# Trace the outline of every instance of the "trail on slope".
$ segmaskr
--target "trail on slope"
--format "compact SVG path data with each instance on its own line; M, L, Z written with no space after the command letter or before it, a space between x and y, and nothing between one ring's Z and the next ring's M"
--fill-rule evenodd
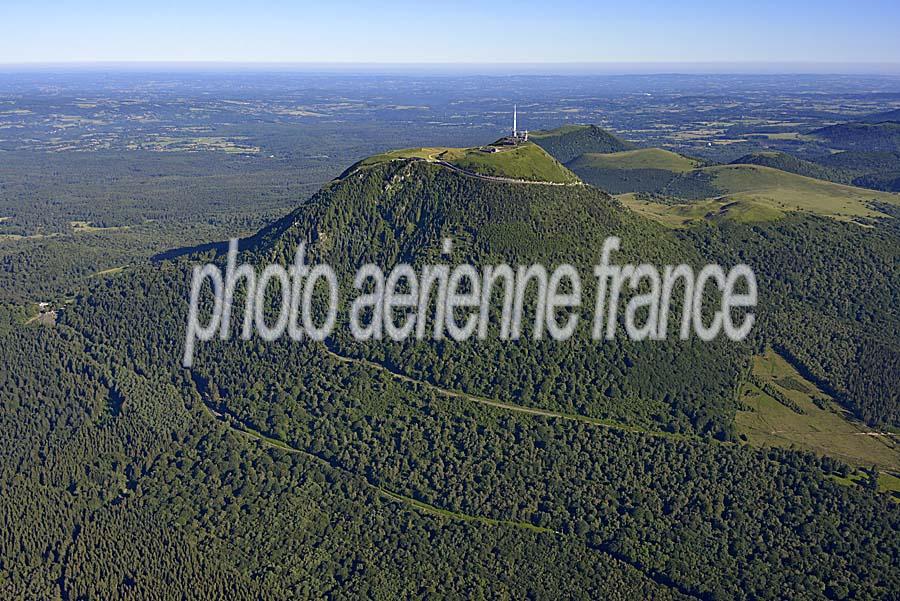
M492 526L508 526L543 534L550 534L563 537L568 536L560 531L542 527L526 522L497 519L448 510L390 491L371 482L365 476L337 468L325 459L305 450L293 446L285 442L268 436L248 425L226 409L224 413L217 411L204 402L201 404L213 418L223 422L232 432L257 441L266 446L290 453L298 454L337 469L357 478L380 495L393 501L402 503L429 514L449 519L481 523ZM584 540L577 539L580 544L593 551L605 554L622 563L636 570L657 584L674 590L688 598L700 599L697 593L672 579L667 575L645 566L640 562L610 548L606 544L594 545ZM348 357L345 361L354 361ZM451 392L451 396L458 395Z
M337 361L348 363L355 363L371 369L379 370L402 382L423 387L433 391L442 396L469 401L496 408L523 414L581 422L600 427L623 430L638 433L669 438L689 438L685 435L655 430L650 430L613 421L584 415L561 412L525 406L513 403L486 398L471 394L444 388L430 382L416 379L405 374L393 370L381 364L365 359L342 355L325 345L324 351Z

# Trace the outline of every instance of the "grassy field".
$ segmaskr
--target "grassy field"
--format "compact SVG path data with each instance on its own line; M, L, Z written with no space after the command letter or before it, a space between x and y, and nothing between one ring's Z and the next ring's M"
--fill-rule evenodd
M694 170L687 166L692 160L660 149L643 150L587 157L599 168L631 170L641 168L666 170L688 175L703 174L719 195L699 201L689 201L679 204L661 203L630 193L617 195L619 199L631 209L670 227L683 227L701 219L714 220L728 219L746 223L775 220L792 211L803 211L846 221L885 216L870 205L874 201L900 205L900 195L830 182L803 176L760 165L719 165Z
M577 176L535 144L527 143L493 153L486 153L476 149L470 149L460 158L447 161L464 169L484 174L518 179L564 183L576 183L580 181Z
M365 166L391 160L416 158L431 161L444 161L460 168L480 174L490 176L532 181L541 181L559 183L580 183L578 177L537 145L530 143L526 143L511 147L500 147L500 151L489 153L477 148L418 148L399 150L372 156L358 163L356 167Z
M704 172L713 176L713 185L722 190L728 199L736 201L752 201L782 211L796 210L814 213L842 220L851 220L857 217L874 217L883 215L870 207L869 203L874 200L900 205L900 195L855 187L811 178L759 165L722 165L704 168Z
M670 171L677 173L684 173L699 167L699 162L674 152L658 148L644 148L614 153L591 153L585 154L569 164L574 168L581 167L587 168L628 170L641 169L658 169Z
M644 199L633 193L628 193L616 196L623 204L632 210L672 228L686 227L700 220L729 220L746 223L776 220L785 214L784 212L765 203L751 200L713 199L673 205L659 203Z
M750 444L761 446L795 447L834 457L854 466L867 468L875 465L882 469L897 473L900 469L900 441L890 433L875 431L852 417L814 384L804 378L786 361L770 348L764 355L753 358L752 373L760 381L780 392L805 413L800 414L784 405L751 382L743 382L740 392L740 400L750 410L738 412L735 421L739 433L745 436ZM884 487L900 484L900 479L884 473ZM824 409L813 402L813 398L820 398Z

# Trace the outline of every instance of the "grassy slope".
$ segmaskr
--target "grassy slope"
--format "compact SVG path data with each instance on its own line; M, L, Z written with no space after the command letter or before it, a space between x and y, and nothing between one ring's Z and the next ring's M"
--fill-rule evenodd
M392 160L416 158L431 161L443 161L469 171L484 175L532 181L541 181L559 183L576 183L580 181L577 176L535 144L528 143L506 148L494 153L486 153L477 148L442 148L438 147L403 149L372 156L354 165L351 170Z
M570 164L576 172L581 168L630 170L637 174L639 169L652 169L669 171L675 176L679 174L700 173L708 177L712 185L722 193L718 196L696 202L672 204L654 202L629 193L619 195L619 199L628 207L644 215L672 227L680 227L698 219L730 219L742 222L775 220L788 211L804 211L845 221L885 216L869 206L872 201L900 204L900 195L820 180L759 165L734 164L714 166L691 170L691 159L660 149L643 149L636 151L583 157Z
M453 164L465 169L479 173L520 179L561 183L579 183L578 177L537 145L532 143L525 143L510 149L491 154L482 152L476 149L470 149L462 157L449 161Z
M721 200L713 199L673 205L660 203L644 199L633 193L628 193L616 196L628 208L646 217L673 228L686 227L697 221L704 219L712 221L728 220L743 223L749 223L778 220L785 212L766 203L743 199L737 200Z
M714 184L732 199L756 201L780 210L802 210L843 220L851 220L855 217L872 217L882 215L868 206L869 202L875 200L893 204L900 204L900 195L875 191L811 178L757 165L723 165L705 168L703 171L714 176Z
M657 148L647 148L613 153L587 153L574 160L570 165L573 169L582 168L613 169L660 169L680 173L689 171L699 166L698 162L674 152Z
M745 434L751 444L761 446L795 447L835 457L855 466L869 467L873 465L892 470L900 470L900 446L894 438L885 434L873 434L871 428L848 418L846 411L830 400L826 410L813 404L812 397L828 398L816 385L807 380L773 350L768 349L764 355L754 357L752 369L755 376L774 387L798 405L806 413L801 415L785 406L750 382L746 382L741 386L740 399L751 411L738 411L735 422L739 432Z

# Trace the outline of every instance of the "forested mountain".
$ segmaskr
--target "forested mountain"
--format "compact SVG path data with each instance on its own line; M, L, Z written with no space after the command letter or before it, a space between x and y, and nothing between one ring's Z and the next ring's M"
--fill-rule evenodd
M686 229L694 247L720 262L745 261L765 276L761 281L765 291L765 342L776 345L864 420L873 424L900 424L900 345L900 332L895 297L900 294L896 228L880 226L871 231L802 215L806 212L844 219L851 215L881 214L891 224L899 199L894 195L882 196L892 205L873 203L865 190L814 181L848 179L861 164L836 152L827 168L783 153L754 153L725 166L699 167L697 161L662 149L642 149L628 152L583 155L567 163L583 180L616 193L653 193L649 199L626 195L627 205L666 224L717 223ZM869 153L868 162L880 158L882 168L897 167L889 153Z
M625 151L634 148L633 144L619 138L607 131L595 125L572 125L552 130L531 132L530 138L558 160L564 164L586 153L604 153Z
M872 123L879 123L889 121L900 122L900 109L895 109L893 110L880 112L868 115L861 121Z
M851 173L853 177L851 181L854 185L893 192L900 192L900 151L889 152L885 151L868 152L851 150L831 154L815 158L815 162L827 168Z
M570 261L589 269L606 235L618 235L625 243L621 262L698 263L704 259L728 264L746 262L759 272L765 289L762 319L778 319L763 339L788 350L806 368L832 388L868 422L900 425L898 394L900 390L900 320L893 299L900 295L900 271L896 230L881 227L872 229L789 212L785 219L721 228L701 228L676 236L626 211L609 197L591 188L519 187L457 176L436 165L413 162L377 166L354 174L326 190L269 230L264 230L251 242L263 256L289 261L297 242L327 237L316 248L325 263L352 266L363 257L378 264L417 263L436 256L436 241L448 236L460 240L453 259L487 265L499 258L515 263ZM624 399L670 399L669 420L683 412L701 432L711 427L697 416L730 415L727 402L729 377L698 395L695 381L676 393L681 373L712 369L723 375L728 373L729 353L692 346L687 365L681 344L642 343L598 350L589 342L573 356L557 357L555 345L536 345L525 352L535 363L509 362L509 350L486 343L430 347L420 344L368 356L424 378L474 393L499 396L593 414L598 410L585 399L604 399L604 418L628 415L616 406ZM586 373L611 385L604 391L573 379L566 387L575 391L562 406L539 391L557 389L562 381ZM359 224L380 243L374 247L364 238L331 235L349 222ZM470 366L487 356L492 357L491 377L482 381L476 371L463 376ZM841 352L836 343L819 353L821 336L843 332ZM535 375L557 364L561 374L553 385ZM396 224L417 223L414 236ZM664 362L678 367L672 371L658 371ZM349 352L372 353L371 344ZM516 388L498 387L498 382L515 383ZM517 372L535 381L516 381ZM752 190L764 179L754 174ZM389 194L383 190L384 181L391 182ZM450 366L463 366L459 375ZM584 297L591 298L590 282Z
M808 177L843 183L853 183L853 178L850 172L835 168L829 168L811 161L804 160L783 152L758 152L745 155L731 162L733 164L748 164L761 165Z
M863 189L816 183L812 178L834 180L847 179L862 165L844 153L833 154L828 168L781 153L757 153L740 158L728 166L700 167L697 161L659 148L604 154L585 154L567 163L584 180L614 192L654 193L653 202L629 199L628 205L667 224L680 215L683 223L716 221L717 226L689 228L685 233L706 256L721 262L745 261L765 276L761 281L765 291L765 341L774 344L869 423L900 425L900 345L900 325L894 299L900 295L896 227L878 227L871 231L802 215L809 212L841 218L855 200L860 216L871 210L885 211L891 223L900 199L884 196L893 206L869 202ZM881 169L897 166L890 153L868 153L866 164L880 160ZM796 214L784 209L803 210ZM691 202L713 197L711 201Z
M884 121L875 123L851 122L829 126L812 131L809 135L815 138L822 140L832 147L837 149L870 152L893 152L900 151L900 122L894 121Z
M752 354L774 344L872 423L897 423L897 232L877 221L871 229L803 213L756 224L702 222L692 229L672 229L635 213L604 192L577 182L516 182L493 179L428 158L402 157L362 162L241 244L241 262L291 264L298 242L308 244L308 262L334 265L348 293L354 269L365 263L571 264L589 274L607 235L622 237L617 263L689 264L749 262L761 283L758 327L753 338L741 344L697 340L593 341L583 329L569 342L532 341L528 324L520 341L354 341L342 323L325 343L230 339L200 344L192 368L181 367L191 270L199 262L226 260L221 246L128 269L97 281L61 310L57 325L0 328L11 361L0 375L4 449L0 515L4 521L0 590L7 598L279 598L888 599L900 588L898 504L866 487L841 485L851 467L808 452L741 445L734 429L737 393ZM443 239L453 238L452 256L442 256ZM594 285L586 279L583 298L594 299ZM581 318L590 324L592 304L586 303Z
M823 383L839 399L870 424L900 425L900 321L895 300L900 294L900 240L895 229L887 227L866 228L825 218L795 213L775 221L747 224L725 221L714 226L686 229L685 234L723 263L745 260L753 267L759 278L766 317L761 323L762 337L780 349L815 380Z

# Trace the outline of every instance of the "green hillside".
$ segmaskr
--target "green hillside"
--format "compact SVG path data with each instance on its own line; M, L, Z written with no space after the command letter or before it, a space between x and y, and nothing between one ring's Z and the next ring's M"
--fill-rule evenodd
M334 590L333 598L503 598L716 599L802 598L835 585L858 599L890 596L897 515L883 496L834 483L847 472L841 462L807 453L733 444L738 390L752 352L782 331L811 345L791 350L796 356L846 332L848 314L892 340L890 238L871 242L885 233L797 214L753 229L726 221L694 230L672 231L625 209L600 190L587 186L523 185L474 177L428 160L391 160L381 157L352 170L243 243L240 262L290 264L298 242L307 242L310 262L329 262L345 284L360 263L573 263L583 272L594 264L605 236L616 234L624 241L616 262L689 263L752 261L761 274L760 338L745 345L689 340L595 342L580 335L566 344L525 338L514 344L497 341L355 342L341 328L327 342L215 339L199 347L193 368L180 367L183 328L191 271L197 262L225 260L214 246L183 259L133 267L83 290L52 327L30 326L0 334L12 364L0 373L3 435L11 472L41 449L34 471L6 478L0 509L18 519L0 545L4 589L36 591L35 598L101 598L123 586L138 598L174 597L204 576L209 598L306 598ZM894 363L859 335L862 352L838 343L813 369L884 420ZM453 258L440 258L443 238L454 238ZM31 561L48 551L46 564L38 570ZM440 591L422 588L422 580L442 583ZM594 298L589 277L583 295Z
M852 183L852 173L847 170L827 167L820 163L804 160L783 152L771 151L761 151L745 155L731 162L731 164L746 164L759 165L813 178L848 184Z
M617 232L628 245L622 255L659 262L700 262L699 254L666 229L626 211L603 192L588 186L518 185L469 177L428 161L377 161L357 176L345 177L314 198L315 211L304 207L254 238L253 244L267 249L264 254L289 255L302 236L326 231L328 240L321 250L332 265L354 265L358 256L370 256L390 266L401 258L414 262L434 255L444 235L457 239L454 260L466 259L478 264L498 256L509 262L567 262L582 266L587 274L605 237ZM681 430L726 430L733 416L728 373L734 374L736 357L722 349L685 351L680 340L640 345L623 341L613 346L599 346L584 338L566 345L525 340L514 346L522 351L508 356L509 346L493 339L477 345L453 345L438 349L424 343L391 351L390 363L439 382L467 382L465 389L476 394L610 418ZM707 372L701 397L681 388L678 373ZM573 391L564 398L552 392L561 377ZM384 181L392 181L389 198L382 198ZM347 222L358 224L360 232L345 232ZM353 352L372 353L372 345L363 345ZM667 390L672 404L660 403ZM593 282L585 282L587 297ZM721 372L712 377L711 365ZM621 370L624 362L635 369Z
M543 148L562 163L566 163L586 153L603 153L618 152L631 149L634 145L617 137L605 130L594 125L568 125L556 129L532 132L529 133L530 139Z
M689 171L700 166L700 161L692 159L671 151L657 148L646 148L633 150L603 154L593 153L584 154L569 163L571 169L604 169L627 170L656 169L680 173Z
M827 182L762 166L725 165L706 168L702 170L713 177L712 184L731 200L748 200L786 211L799 210L843 220L852 220L859 217L884 216L870 205L874 201L900 205L900 195L870 190L831 182Z
M851 184L863 187L892 192L900 192L900 151L888 152L884 151L870 152L849 150L830 154L816 158L815 162L827 168L838 172L851 174Z
M710 194L714 190L703 181L694 181L694 178L680 176L689 174L692 170L700 166L700 162L666 150L655 148L648 148L604 154L588 153L569 162L568 166L584 181L614 194L633 192L643 192L654 193L659 192L676 183L681 183L678 195L693 198L701 198Z
M672 228L683 228L705 221L715 222L730 221L741 223L755 223L776 220L784 216L785 212L774 207L769 203L750 200L711 199L688 202L660 202L655 196L637 193L624 193L616 196L629 209Z
M359 162L348 170L345 175L361 167L366 167L391 161L411 159L433 162L443 162L473 173L487 176L529 181L575 184L580 182L577 176L537 145L532 143L525 143L514 146L506 146L499 144L473 148L443 148L437 147L396 150L370 157Z
M751 443L765 446L772 445L788 447L794 445L822 454L829 454L855 466L868 468L874 465L900 473L900 441L889 432L875 430L854 418L814 383L808 380L772 349L767 349L764 353L753 358L750 376L742 385L739 397L746 408L738 413L736 420L739 432L746 434Z
M760 319L761 336L806 377L869 424L900 426L900 342L900 320L894 299L900 294L900 270L898 232L895 220L877 222L870 228L802 212L790 212L779 219L745 224L735 220L700 221L693 227L677 230L719 264L746 261L756 272L766 317Z
M760 164L730 164L697 168L698 161L663 149L642 149L604 155L585 155L568 164L584 181L619 195L625 203L645 214L671 225L682 225L696 219L709 217L750 221L771 220L791 211L803 211L846 221L885 216L872 203L900 204L900 195L861 188L813 178ZM807 167L803 162L778 154L750 156L755 162L779 164L801 170Z
M812 131L808 135L826 144L835 149L871 152L893 152L900 151L900 122L894 121L885 121L876 123L851 122L829 126Z

